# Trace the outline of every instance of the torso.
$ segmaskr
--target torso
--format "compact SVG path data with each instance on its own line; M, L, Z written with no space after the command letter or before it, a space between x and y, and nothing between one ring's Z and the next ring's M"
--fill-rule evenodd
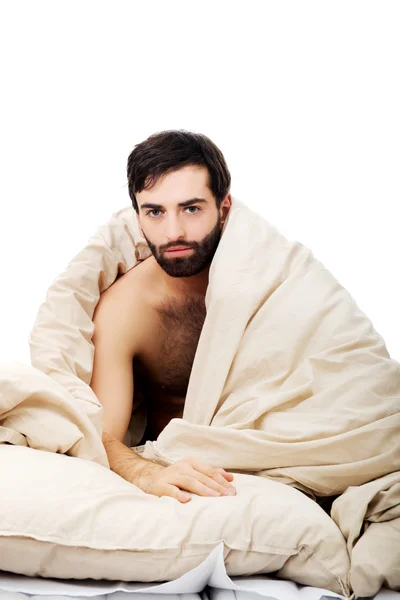
M141 326L140 344L132 362L135 390L141 390L146 400L147 416L147 426L142 443L148 439L155 440L172 418L182 417L189 380L198 343L206 314L204 295L180 296L166 293L156 286L155 276L159 267L155 267L155 259L151 257L130 271L124 277L130 276L129 285L140 285L140 289L148 292L141 294L140 310Z

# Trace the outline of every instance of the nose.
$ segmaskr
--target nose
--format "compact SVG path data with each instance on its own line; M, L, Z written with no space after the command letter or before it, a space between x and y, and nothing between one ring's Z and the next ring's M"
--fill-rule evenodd
M184 236L185 233L179 219L176 215L171 214L167 217L166 222L166 236L169 241L175 241Z

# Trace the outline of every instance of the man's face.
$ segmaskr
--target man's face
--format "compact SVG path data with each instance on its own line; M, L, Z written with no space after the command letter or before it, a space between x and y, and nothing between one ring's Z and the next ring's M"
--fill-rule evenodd
M171 277L190 277L197 274L211 263L221 236L222 226L221 215L217 208L215 199L206 184L208 173L204 167L194 166L186 166L163 177L152 190L136 193L139 209L138 221L141 232L160 267ZM176 246L191 248L180 255L167 252ZM178 205L185 201L185 206Z

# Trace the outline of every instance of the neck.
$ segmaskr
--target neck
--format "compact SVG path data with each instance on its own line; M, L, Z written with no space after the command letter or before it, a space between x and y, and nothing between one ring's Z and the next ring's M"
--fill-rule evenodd
M160 268L162 272L165 287L170 294L187 297L188 296L200 296L205 297L208 285L209 275L209 270L210 266L208 264L199 274L189 277L172 277Z

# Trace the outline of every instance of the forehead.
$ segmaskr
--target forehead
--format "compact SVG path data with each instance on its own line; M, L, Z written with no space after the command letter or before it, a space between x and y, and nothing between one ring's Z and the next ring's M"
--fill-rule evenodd
M211 202L212 198L211 190L207 187L208 179L208 170L204 167L190 165L168 174L162 176L151 190L146 190L136 193L136 197L138 201L139 207L148 202L159 204L165 207L171 207L175 206L179 203L195 197L203 198Z

